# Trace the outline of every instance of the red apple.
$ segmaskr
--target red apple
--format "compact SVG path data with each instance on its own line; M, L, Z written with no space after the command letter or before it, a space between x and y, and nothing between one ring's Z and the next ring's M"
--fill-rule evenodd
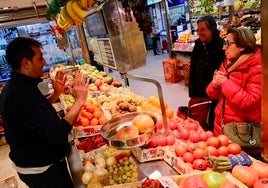
M127 126L124 126L117 130L117 138L124 140L135 138L139 136L139 131L137 127L135 126L129 125L125 125Z
M97 86L98 87L102 85L102 80L100 79L96 79L94 83L96 87Z

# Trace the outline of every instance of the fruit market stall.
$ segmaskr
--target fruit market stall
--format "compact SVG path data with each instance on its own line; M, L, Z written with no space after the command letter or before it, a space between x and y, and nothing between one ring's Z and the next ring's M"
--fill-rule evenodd
M188 118L183 119L175 115L172 109L170 109L168 105L164 100L164 107L167 119L168 131L166 134L165 131L159 97L151 96L147 98L138 95L132 92L130 88L125 86L113 78L107 79L108 75L90 65L79 65L75 70L79 70L88 76L91 80L88 99L74 124L75 142L78 149L80 164L81 162L82 172L79 177L82 184L86 187L105 187L109 188L124 187L145 187L151 184L160 184L167 187L187 187L189 181L195 183L202 183L210 187L214 186L219 188L220 184L225 184L235 185L239 187L253 187L255 182L265 184L261 180L268 177L267 164L248 156L245 152L241 151L241 147L235 143L230 143L228 137L222 135L215 137L212 132L203 130L199 123L192 119ZM122 119L129 114L136 114L133 118L116 124L122 127L115 130L115 135L119 141L132 142L142 138L141 136L149 130L153 134L147 142L137 147L120 149L120 146L116 147L109 147L110 143L105 138L101 132L102 128L113 122L117 118ZM71 107L74 99L66 92L61 98L62 105L67 112ZM67 68L61 65L51 69L51 77L58 70ZM67 74L69 84L71 85L73 75L75 71ZM157 170L161 175L155 179L150 175L155 173ZM138 116L141 115L151 114L153 116ZM109 89L102 90L102 85ZM140 125L148 125L148 129L144 130L145 126ZM221 179L221 181L211 181L216 179ZM144 140L139 140L139 144ZM258 168L261 164L262 168Z

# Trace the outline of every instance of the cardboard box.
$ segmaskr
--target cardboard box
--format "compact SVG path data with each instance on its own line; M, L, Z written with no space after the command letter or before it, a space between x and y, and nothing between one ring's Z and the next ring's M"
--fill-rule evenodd
M166 149L166 147L161 147L159 146L155 148L141 149L143 148L135 148L131 149L131 151L132 153L139 162L143 162L157 160L162 160L164 157Z
M192 167L186 163L184 162L182 158L176 156L175 152L170 147L170 150L166 150L164 158L163 158L166 163L168 164L175 170L180 174L184 174L193 172L194 171Z
M96 126L88 126L84 127L80 126L76 127L73 127L74 133L74 137L76 138L80 138L87 137L95 135L100 134L100 132L102 125L98 125Z
M180 61L177 59L167 59L163 61L163 65L164 75L165 81L168 82L175 83L181 81L183 78L180 73Z

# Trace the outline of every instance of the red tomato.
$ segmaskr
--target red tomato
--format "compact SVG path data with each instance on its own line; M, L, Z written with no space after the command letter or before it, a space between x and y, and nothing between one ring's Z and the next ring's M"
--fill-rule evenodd
M184 162L187 162L192 163L194 160L193 154L191 152L187 152L183 154L183 158Z
M208 137L208 134L205 132L201 132L200 135L200 140L203 141L207 141Z
M188 129L191 130L197 131L198 129L198 124L194 123L188 123Z
M181 138L181 133L177 130L173 130L173 133L176 138L179 139Z
M209 136L207 137L212 137L214 135L212 131L206 131L206 134Z
M173 145L175 142L175 136L172 134L171 134L167 136L167 145Z
M188 139L190 134L188 129L184 129L186 128L182 129L181 128L180 134L181 132L181 137L182 139L187 140Z
M158 143L159 142L155 139L151 139L147 145L146 144L146 148L152 148L157 147Z
M225 135L218 135L218 137L222 146L226 146L230 143L229 138Z
M206 157L206 153L205 149L201 148L197 148L193 151L193 155L195 159L204 159Z
M258 179L257 182L256 180L253 186L253 188L267 188L268 186L268 178L260 178L262 179Z
M235 143L231 143L227 146L229 153L230 154L234 154L235 155L240 153L241 151L241 146L239 144Z
M195 143L200 141L200 137L199 133L195 132L194 132L190 134L189 138L191 141Z
M193 162L193 168L199 170L206 170L207 168L207 161L204 159L195 159Z
M204 150L207 146L207 143L205 141L201 141L197 143L196 144L197 149L198 148L203 148Z
M209 146L213 146L217 148L219 147L221 143L220 144L220 139L218 137L212 136L213 137L209 137L207 140L207 145Z
M175 150L175 152L176 156L181 157L182 157L185 152L186 154L186 147L185 146L180 144L181 145L176 145Z
M167 137L162 137L157 140L158 142L158 146L166 146L167 144Z
M164 127L163 122L163 120L158 120L155 126L158 128L156 129L160 129L159 130L163 128Z
M216 147L212 146L207 146L206 151L212 156L218 156L218 151Z
M194 143L190 142L189 141L186 145L186 150L190 152L192 152L196 149L196 145Z
M168 125L169 129L173 130L177 129L178 125L175 123L177 122L171 121L167 123L169 124Z
M218 148L218 154L221 156L228 156L229 152L227 146L223 146L225 145L221 146Z

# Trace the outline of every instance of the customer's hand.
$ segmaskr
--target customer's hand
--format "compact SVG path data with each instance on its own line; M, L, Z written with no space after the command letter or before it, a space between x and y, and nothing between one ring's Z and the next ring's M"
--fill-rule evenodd
M214 73L213 80L213 86L214 88L218 88L221 87L222 83L224 83L227 79L227 78L224 74L224 73L219 71L215 71Z
M55 78L56 79L52 80L52 84L54 91L54 93L59 95L63 93L64 93L65 84L66 80L66 78L63 72L61 71L57 71L56 76L55 74Z
M74 79L72 91L71 93L75 100L84 103L86 101L88 94L89 78L86 78L81 72L77 72Z

